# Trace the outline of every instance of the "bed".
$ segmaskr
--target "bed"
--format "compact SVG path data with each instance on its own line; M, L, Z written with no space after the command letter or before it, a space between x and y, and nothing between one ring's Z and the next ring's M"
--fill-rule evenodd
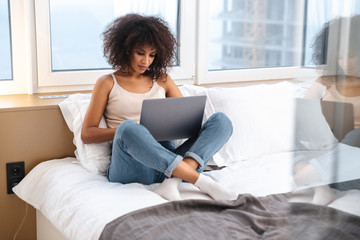
M356 184L360 176L360 147L340 142L350 129L347 122L335 123L324 117L324 103L318 99L304 99L307 88L301 85L284 81L280 83L231 88L220 87L210 88L188 85L179 87L185 96L206 95L207 99L204 116L204 120L216 112L225 112L233 122L234 132L228 143L213 157L205 173L238 193L238 199L233 201L214 201L191 184L184 182L180 184L180 193L183 200L169 202L152 191L159 184L145 185L134 183L128 184L110 183L104 175L111 153L111 142L84 145L80 138L80 131L83 118L90 99L90 94L74 94L61 103L60 107L67 125L74 135L73 141L76 147L75 157L48 160L37 165L13 190L17 196L36 209L38 239L177 239L226 239L330 239L360 239L360 191ZM294 181L294 165L299 162L311 164L322 178L300 185ZM350 182L347 188L329 188L332 195L320 194L322 201L313 203L315 195L319 197L317 190L330 185ZM347 116L352 114L350 106L345 104L341 109L347 109L343 114ZM103 118L100 123L100 127L107 127Z

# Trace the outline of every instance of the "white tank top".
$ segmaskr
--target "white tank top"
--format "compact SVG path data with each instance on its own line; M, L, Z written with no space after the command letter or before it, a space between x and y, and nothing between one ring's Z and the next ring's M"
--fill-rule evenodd
M165 92L164 88L158 85L156 81L153 82L153 86L148 92L144 93L133 93L128 91L124 89L117 83L116 78L112 72L112 77L114 81L113 87L109 94L107 105L106 105L104 114L107 124L109 128L116 128L123 122L127 120L133 120L139 123L141 111L142 103L144 99L161 98L165 98Z
M335 84L334 84L326 91L324 96L323 99L324 100L335 101L339 101L351 103L353 104L354 114L354 123L355 127L359 127L360 125L360 96L356 97L346 97L340 94L337 90Z

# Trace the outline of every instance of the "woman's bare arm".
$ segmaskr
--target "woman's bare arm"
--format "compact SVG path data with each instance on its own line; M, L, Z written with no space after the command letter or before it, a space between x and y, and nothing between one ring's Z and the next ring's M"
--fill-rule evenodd
M108 141L113 139L116 129L114 128L98 128L99 124L104 112L107 103L108 97L113 85L113 81L109 75L105 75L97 80L93 90L91 100L84 119L83 126L82 124L81 138L84 143L96 143Z
M165 89L166 93L166 97L181 97L183 96L181 92L178 87L169 75L167 75L167 77L166 81L163 81L163 79L160 79L157 81L159 85Z

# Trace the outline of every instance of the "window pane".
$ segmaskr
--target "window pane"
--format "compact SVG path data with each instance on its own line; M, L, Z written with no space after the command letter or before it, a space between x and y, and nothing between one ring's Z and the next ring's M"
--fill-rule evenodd
M0 80L8 80L12 79L12 75L11 46L10 34L9 7L8 0L0 0Z
M313 54L317 49L313 46L315 41L316 37L324 26L325 23L339 17L348 17L360 14L360 1L354 0L349 0L345 1L341 0L307 0L306 30L304 62L304 65L309 66L314 66L313 58ZM327 54L323 54L324 58L322 62L325 64L327 60L326 58ZM338 51L337 46L332 49Z
M105 28L115 17L129 13L135 12L147 15L158 15L167 21L172 29L173 33L176 35L178 28L178 0L124 0L120 1L114 0L106 0L102 1L92 0L50 0L51 47L52 61L52 71L78 70L95 69L102 69L111 68L103 57L102 40L101 35Z
M209 70L233 69L254 68L296 66L301 65L301 49L299 49L299 38L298 34L301 26L300 21L301 17L300 13L296 11L299 1L287 0L210 0L209 47Z

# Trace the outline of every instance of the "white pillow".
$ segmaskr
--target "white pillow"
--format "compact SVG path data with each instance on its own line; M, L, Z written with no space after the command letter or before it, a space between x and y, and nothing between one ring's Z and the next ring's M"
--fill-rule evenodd
M322 114L319 100L314 100L296 99L305 97L307 89L285 81L274 84L260 84L251 86L231 88L225 88L221 87L213 88L206 88L194 86L185 86L180 89L184 95L207 95L208 97L205 113L206 119L216 112L222 112L226 114L232 122L234 130L233 134L229 140L218 153L214 155L213 160L218 166L228 166L235 162L257 156L274 153L301 150L318 150L331 148L337 143L337 139L333 135L330 128Z
M211 89L208 93L211 102L215 112L224 112L232 121L234 130L232 136L220 151L213 158L218 165L225 166L237 161L266 154L300 150L314 150L329 149L333 147L337 142L321 111L320 100L295 98L275 91L271 93L272 87L266 86L261 86L263 87L232 90Z
M91 94L72 94L65 100L59 104L61 110L64 118L70 130L74 133L74 137L73 142L76 147L75 154L76 157L87 170L93 173L104 175L108 166L110 162L111 150L111 143L109 142L86 144L85 145L81 139L81 130L83 121L88 107L91 99ZM101 119L99 126L101 128L107 128L107 125L104 116Z
M209 98L206 102L204 114L205 119L209 118L214 112L214 108L211 101L210 102L209 90L214 91L218 91L221 93L227 94L228 93L237 95L243 93L250 91L255 93L257 95L269 95L269 94L277 96L279 95L294 98L303 98L308 90L307 89L292 83L285 81L279 83L273 84L259 84L250 86L240 87L218 87L208 88L199 86L191 85L184 85L179 88L184 96L194 96L205 95Z
M209 101L208 90L209 88L192 85L184 85L180 87L179 88L179 89L183 95L184 96L197 96L206 95L207 97L204 113L204 120L205 120L210 117L213 113L213 107L211 106L211 102Z

